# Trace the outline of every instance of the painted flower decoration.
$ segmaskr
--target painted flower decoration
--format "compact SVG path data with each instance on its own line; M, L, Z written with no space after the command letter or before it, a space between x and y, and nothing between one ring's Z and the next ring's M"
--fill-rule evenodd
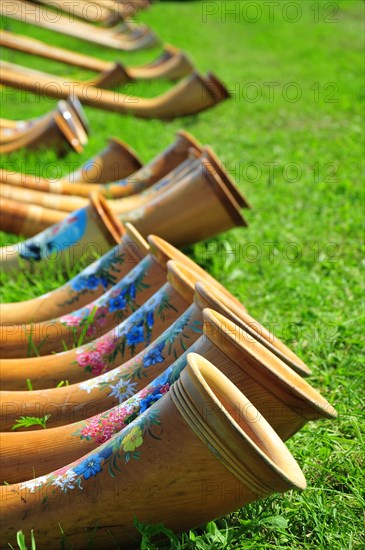
M129 397L133 396L136 390L137 383L133 383L127 380L120 380L114 385L110 385L111 391L108 396L110 397L114 397L118 398L120 404Z
M88 479L93 476L97 476L97 473L101 472L101 467L100 465L101 461L99 455L91 455L82 462L76 466L73 469L76 474L83 475L84 479Z
M108 366L110 354L115 350L116 342L110 334L108 334L99 339L94 343L88 345L77 349L76 353L77 355L76 364L87 372L90 372L95 375L99 375L106 371Z
M32 493L48 487L54 494L54 489L58 488L65 493L76 488L82 490L82 479L87 480L104 471L101 464L109 466L106 470L114 479L120 471L117 462L123 460L127 462L131 459L140 459L140 451L133 452L143 444L145 434L149 434L156 439L160 439L159 434L152 434L153 426L161 426L158 410L150 411L134 420L133 416L137 414L138 402L133 401L102 415L98 415L82 429L84 438L89 439L94 436L99 445L96 451L76 461L72 467L66 466L39 478L19 484L19 490L27 489ZM126 426L129 422L133 422L130 426Z
M83 208L69 215L62 221L50 227L33 239L28 239L18 248L20 257L29 260L39 261L44 257L48 257L49 253L55 252L59 252L70 247L79 241L85 232L87 224L87 219L86 208Z
M70 469L63 475L58 475L54 481L53 480L53 485L58 486L62 491L67 492L67 490L70 490L75 488L75 486L77 475L75 471L71 469Z
M70 280L69 284L72 290L75 292L83 294L88 290L94 291L101 285L105 290L111 285L115 285L118 278L110 271L119 272L118 266L124 262L124 256L117 247L89 266L80 273ZM78 299L74 296L71 301L66 301L66 303L72 303Z
M127 179L123 179L113 183L113 185L118 185L116 186L124 187L129 185L129 180Z
M144 412L164 395L169 389L169 384L164 384L163 386L159 387L158 387L150 394L145 397L140 403L140 415Z
M163 340L163 342L159 344L160 345L154 347L149 351L147 353L143 358L143 365L145 368L149 367L158 363L162 363L163 362L165 358L162 354L162 352L165 346L165 342Z
M120 295L112 298L109 302L109 312L114 312L118 310L123 310L128 306L127 301L124 297L122 292Z
M92 374L97 375L101 374L105 368L106 364L103 359L102 355L96 351L87 352L89 351L84 351L77 354L77 362L80 367L84 368L86 372L92 372Z
M147 325L150 330L153 328L154 324L154 312L153 310L149 310L146 315L146 319Z
M91 275L91 276L87 278L86 283L86 288L91 289L89 290L94 290L98 287L100 283L100 279L96 276L95 275Z
M94 377L79 384L79 389L86 391L89 394L92 390L117 378L116 374L112 371L103 374L98 377Z
M115 348L116 344L113 337L108 334L102 338L99 339L96 344L96 349L100 354L104 355L108 355L112 353Z
M65 315L60 318L60 322L65 325L71 327L78 327L80 324L81 320L77 315L67 314L69 315Z
M126 339L128 346L133 346L144 341L144 331L143 324L138 324L140 325L133 326L131 330L127 333L126 338Z
M122 445L124 452L131 452L142 445L143 443L143 435L140 427L138 425L136 426L135 426L127 433L122 442Z
M136 298L136 285L137 284L133 283L129 286L129 294L130 298L134 301Z
M78 276L77 276L70 281L70 285L73 290L77 292L79 292L87 288L87 278L84 276L80 276L82 275Z
M31 480L25 482L20 485L20 489L27 489L31 492L33 493L34 492L39 488L47 481L48 477L47 475Z

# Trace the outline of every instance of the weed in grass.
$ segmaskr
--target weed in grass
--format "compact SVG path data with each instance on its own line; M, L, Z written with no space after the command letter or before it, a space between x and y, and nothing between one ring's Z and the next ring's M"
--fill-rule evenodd
M11 429L14 430L21 428L27 428L39 425L44 429L46 429L46 424L48 420L51 416L50 414L47 414L42 417L21 416L20 418L16 420L15 424L13 425Z

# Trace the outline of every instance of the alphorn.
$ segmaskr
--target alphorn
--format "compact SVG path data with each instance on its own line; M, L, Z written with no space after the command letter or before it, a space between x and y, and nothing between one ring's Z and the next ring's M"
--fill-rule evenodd
M31 189L39 189L65 193L66 189L70 193L73 188L81 194L88 197L93 190L104 189L104 186L98 185L128 177L141 169L142 165L141 161L131 147L117 138L110 138L106 147L86 162L78 169L64 176L60 179L49 179L38 176L1 169L0 170L0 182L9 185L22 187L24 190Z
M200 151L192 151L189 159L177 167L166 176L144 191L134 195L109 202L110 208L119 216L144 206L163 191L165 192L169 189L173 192L173 187L184 177L194 177L194 169L202 168L202 159L206 160L212 168L212 172L216 171L240 207L249 208L249 204L247 200L242 194L224 169L222 163L210 148L205 148ZM43 191L34 190L25 192L23 187L0 183L0 195L4 197L66 212L71 212L86 205L88 200L77 196L65 196L59 193L54 193L47 190ZM111 184L107 186L88 186L90 192L94 189L109 197L114 197L118 195L120 186ZM55 190L57 184L53 184Z
M44 86L47 79L48 81L48 87L57 86L62 86L66 85L72 88L76 86L81 87L84 91L91 87L103 89L112 87L120 83L120 81L125 81L126 78L123 67L118 63L111 63L107 69L94 78L86 81L74 80L68 77L51 74L21 66L2 60L0 66L0 70L10 72L19 77L29 77L34 79L35 83L39 87L41 82ZM72 90L70 90L70 95L72 95Z
M3 16L8 17L49 29L50 30L91 42L119 50L131 51L154 46L157 42L155 35L150 31L145 31L141 36L133 37L130 32L118 32L117 29L108 29L98 28L94 25L78 21L70 21L66 15L57 14L56 22L54 12L47 8L39 6L23 0L2 0L0 7L0 12Z
M120 221L133 223L144 237L153 232L160 235L174 245L179 247L196 242L237 226L246 226L247 222L243 218L238 204L217 173L213 173L211 165L203 158L200 166L194 173L194 177L183 178L172 188L156 196L142 208L127 213L117 218L112 213L105 199L100 195L98 199L109 222L120 226ZM52 251L58 252L58 261L62 261L62 256L66 256L72 266L79 257L82 251L76 238L69 239L68 233L73 231L73 224L84 218L86 222L74 229L79 238L84 235L87 229L87 220L85 216L85 207L65 217L65 213L31 205L26 205L3 198L2 205L1 230L27 236L39 232L32 239L12 245L6 246L0 249L3 269L9 270L19 268L18 261L19 257L30 260L34 257L37 260L48 257ZM96 241L99 253L105 253L106 249ZM57 234L56 247L53 245L55 232ZM54 226L48 227L54 222Z
M49 116L41 117L30 126L21 128L20 124L11 129L9 120L4 121L7 126L0 127L0 146L7 148L11 148L12 142L25 143L28 149L35 149L40 147L53 148L62 153L66 150L64 142L65 137L68 144L68 139L74 140L73 148L79 152L79 146L83 146L87 144L88 138L84 128L78 118L74 117L66 101L62 100L58 103L58 108ZM61 116L64 120L61 126L57 121ZM68 129L66 135L63 129L65 124Z
M85 69L101 73L106 73L115 67L115 63L107 61L48 44L36 39L16 34L2 30L0 33L0 45L4 47L30 54L54 60ZM119 72L119 81L115 80L115 84L123 84L137 79L146 80L157 79L161 78L173 80L179 79L191 73L194 69L192 63L184 52L170 45L164 44L164 51L160 57L148 64L140 66L130 66L126 67L118 61L118 64L121 69Z
M145 303L166 281L166 265L158 261L152 254L149 254L135 265L127 275L98 298L79 309L75 308L71 313L41 322L17 325L0 326L0 350L2 358L11 357L29 356L29 339L31 339L33 349L43 356L53 353L64 351L73 347L75 343L79 341L81 336L83 344L94 340L114 328Z
M95 185L102 189L100 185L128 177L129 176L142 168L142 163L134 150L126 143L115 137L113 137L108 140L106 147L86 162L78 169L72 172L59 180L53 181L42 179L44 185L53 185L53 189L63 193L64 186L69 189L74 186L77 189L87 188L88 197L93 190ZM38 183L38 178L32 178L31 181ZM28 176L25 174L21 174L26 180ZM2 172L0 173L1 181L3 178Z
M306 488L305 478L298 465L278 435L260 413L229 379L209 362L196 354L188 354L188 364L166 394L119 433L93 451L78 460L42 477L19 484L2 486L0 498L4 504L1 516L1 543L3 547L9 542L15 544L16 532L21 528L25 533L33 529L39 550L55 548L59 540L59 525L61 520L63 534L74 548L87 548L91 532L94 548L113 548L116 541L123 548L137 545L138 535L133 523L137 516L140 522L152 524L163 522L166 527L175 531L186 530L233 511L247 503L275 492ZM202 503L202 488L209 493ZM130 495L130 490L137 485L139 491ZM97 498L90 499L90 487ZM220 491L224 486L224 500Z
M56 181L31 176L26 174L0 170L0 181L8 185L18 186L30 189L66 195L74 195L88 197L91 192L96 191L108 196L116 198L129 196L141 192L163 178L188 158L189 154L194 150L198 153L202 151L200 144L187 132L181 130L176 133L175 141L142 167L132 150L124 143L114 138L109 147L94 158L86 162L80 169L66 177ZM93 185L93 183L109 183L108 186ZM120 178L127 178L120 181L115 181ZM81 185L77 185L78 182L86 182ZM241 205L241 200L237 198L237 202Z
M105 200L102 196L96 193L91 195L89 206L71 214L64 220L60 219L60 223L50 227L38 235L36 239L30 240L12 245L5 246L0 249L3 269L19 267L19 259L33 260L49 259L53 258L53 261L63 261L71 265L84 256L92 257L105 252L112 246L118 243L124 233L124 229L122 225L110 210ZM36 222L40 212L34 205L29 209L18 203L4 199L1 204L2 210L1 222L8 216L8 224L11 218L16 223L17 218L22 220L22 228L25 232L29 232L28 223L36 225L40 231L48 218L50 222L49 213L54 217L54 211L42 212L42 223ZM33 213L30 219L24 216L26 212Z
M161 370L158 376L148 384L143 380L145 387L137 392L137 384L124 378L125 386L130 388L130 393L135 392L133 396L103 413L81 421L45 430L16 433L0 433L0 445L3 450L0 463L3 478L10 484L31 479L32 475L41 476L81 457L109 439L127 425L130 418L136 417L169 390L187 364L187 354L194 352L215 364L241 391L245 390L246 395L284 441L290 438L310 420L337 417L334 409L314 388L275 357L257 342L250 340L245 332L229 320L213 310L205 309L202 313L204 324L202 336L174 363L168 365L167 370L160 366Z
M289 355L283 356L283 361L278 357L277 348L255 331L239 317L235 316L230 306L232 302L218 291L220 299L216 298L217 288L206 281L195 285L194 301L180 317L147 347L134 357L105 373L81 382L61 387L55 387L59 382L55 375L53 387L46 389L34 389L32 394L21 389L27 384L19 371L19 362L5 359L4 370L5 386L10 390L0 392L2 405L1 422L2 430L9 430L18 418L24 414L42 417L46 414L50 414L47 424L48 428L67 424L83 420L91 415L98 414L122 402L130 396L144 387L180 356L200 338L203 328L203 309L210 308L217 313L223 314L241 330L245 341L259 344L277 358L278 362L290 367L291 359L294 354L289 350ZM42 365L39 360L26 359L26 367L32 369L31 383L39 387L39 379L44 386ZM181 279L179 280L194 292L194 281L198 277L187 279L178 264L172 267ZM49 366L58 370L62 367L62 356L58 361ZM36 373L37 368L42 370Z
M0 145L0 154L8 154L23 149L36 150L42 148L54 148L59 156L65 155L70 148L80 154L83 150L83 146L69 121L63 117L60 113L56 113L48 120L37 125L32 129L22 133L22 135Z
M76 275L69 281L60 287L37 298L21 302L6 304L0 304L0 324L17 324L43 321L67 314L86 305L99 297L108 289L119 282L143 257L149 253L149 245L131 224L126 223L125 228L125 233L117 246ZM204 270L180 251L164 240L155 236L149 236L148 240L154 250L154 254L160 259L160 264L165 265L169 259L176 260L190 268L193 272L197 272L200 278L212 284L231 301L235 301L233 296ZM242 308L240 302L236 301L236 306Z
M133 97L88 85L83 85L75 81L66 82L55 76L56 83L52 85L53 75L40 76L36 73L32 77L27 68L24 72L23 67L12 64L12 68L7 68L4 62L0 74L0 83L23 90L56 98L67 98L71 95L76 97L84 104L119 113L129 113L142 118L155 118L168 119L195 114L208 109L230 97L228 91L218 79L212 75L203 78L197 72L184 79L165 93L153 99Z
M169 264L167 281L148 300L114 328L102 336L87 344L63 352L59 354L47 355L41 357L25 358L21 363L31 380L33 373L42 385L49 388L49 381L55 377L59 377L59 381L64 380L74 383L89 379L94 376L111 370L123 361L133 357L161 334L191 305L194 295L194 289L183 287L179 282L179 272L173 270L173 262ZM10 411L1 417L3 421ZM163 269L164 280L166 281L166 273ZM2 431L6 424L2 424Z
M33 0L33 2L62 12L71 18L75 17L91 23L104 23L106 27L113 27L105 30L106 34L107 32L118 33L125 32L129 30L134 31L134 36L139 36L142 34L150 31L145 25L137 24L132 25L131 15L135 10L135 6L128 10L126 8L128 4L120 4L121 9L111 9L105 4L97 3L87 0L77 0L73 3L68 0ZM75 28L81 21L70 19L74 24ZM102 27L96 26L98 30Z
M121 199L108 201L109 206L114 213L119 216L123 215L131 211L139 209L162 193L181 182L184 177L194 177L194 169L201 168L201 159L196 159L192 158L185 161L173 170L164 178L147 189L140 193L127 197ZM81 197L72 195L72 196L32 190L27 190L21 187L0 183L0 196L21 202L40 206L53 209L56 211L62 211L65 215L78 209L85 207L88 203L88 199ZM108 192L109 186L105 186L104 195L108 196Z
M28 120L18 120L0 119L0 143L5 143L25 136L31 131L37 132L43 128L47 129L54 120L54 115L59 114L64 118L66 123L82 145L86 144L88 139L87 137L90 132L89 126L83 109L80 103L77 99L74 103L69 97L67 101L63 100L59 101L56 108L50 112L38 117Z
M127 0L124 2L120 0L93 0L93 3L104 8L117 12L121 18L126 19L131 17L136 14L139 10L148 8L150 4L148 0L136 1L131 1ZM83 2L87 2L89 0L83 0Z
M98 5L104 5L111 9L118 10L121 8L128 11L128 15L133 15L132 9L136 11L149 8L151 4L151 0L94 0L92 1Z
M125 19L129 18L142 9L146 9L150 6L150 2L147 0L128 0L124 1L120 0L92 0L93 4L103 7L116 11ZM89 0L83 0L83 2L87 2Z
M177 257L186 258L177 254L174 248L162 247L162 252L156 245L149 254L143 258L140 252L139 261L135 266L130 265L130 271L108 290L96 299L74 307L71 312L62 314L55 318L48 318L43 321L35 322L32 318L30 323L15 324L2 321L0 328L0 348L2 359L13 357L30 356L29 341L31 339L33 349L42 356L62 351L72 346L82 335L84 344L108 332L137 309L155 292L164 284L166 276L166 265L168 261ZM187 261L201 279L205 280L210 277L192 262ZM69 299L58 304L60 308L68 305ZM136 249L141 238L139 234L135 243ZM242 309L241 303L237 302L237 308ZM129 240L133 239L133 234L129 234ZM74 305L77 297L73 296ZM234 298L229 294L230 299Z
M7 304L0 304L0 320L2 324L40 322L70 313L76 309L85 306L102 295L106 290L120 281L149 251L149 245L137 231L128 222L125 226L125 233L121 238L120 243L100 258L96 260L72 278L65 284L58 288L41 296L26 301Z
M68 0L33 0L34 3L41 4L45 6L67 14L75 29L80 21L74 19L74 17L81 19L89 23L103 23L105 27L109 27L109 29L104 29L106 33L110 32L114 34L126 34L125 39L137 38L145 34L151 34L150 29L145 25L134 23L131 19L132 14L138 10L138 6L132 6L128 8L128 4L119 3L119 9L114 9L118 4L109 3L109 8L106 4L105 0L103 4L96 4L87 0L78 0L73 3ZM102 30L100 26L93 27ZM84 32L84 27L81 27L81 32Z
M220 312L245 331L249 338L259 342L281 361L300 375L306 376L311 373L306 364L295 355L292 351L248 314L243 306L226 291L221 293L217 284L213 279L213 285L206 275L202 277L196 269L189 269L186 265L174 260L169 260L167 264L170 281L177 290L185 295L188 302L195 293L195 303L202 304L201 308L208 307ZM97 375L101 368L100 358L94 358L92 352L98 344L101 350L104 344L94 343L84 345L76 352L72 350L57 356L49 356L23 359L22 366L25 371L24 376L19 367L19 360L3 359L1 366L1 383L4 390L19 390L24 386L26 377L30 378L36 389L54 388L63 378L75 385L78 381L90 378L90 370ZM120 369L119 373L109 373L122 361L124 353L123 349L119 350L122 356L117 364L113 348L103 359L103 369L108 372L108 380L120 381L125 373L135 383L136 374L142 375L141 368L141 357L126 369ZM150 358L150 362L154 364L153 358L161 357L162 353L166 354L170 339L165 336L158 340L146 353ZM77 389L70 387L67 400L68 406L79 403L80 389L89 391L94 388L103 386L96 380ZM39 398L54 399L53 403L61 405L65 393L58 393L58 388L48 393L39 394ZM11 422L20 413L17 407L13 408L4 404L3 422ZM170 336L179 332L178 327L187 327L186 320L193 316L190 309L171 329ZM40 403L35 394L22 393L19 402L30 405ZM66 423L57 407L56 414L51 423ZM111 333L98 339L99 342L110 344ZM75 352L77 357L81 354L82 360L75 363ZM142 378L147 382L149 373L144 372ZM187 329L189 341L193 342L194 338ZM195 307L194 321L199 320ZM34 410L27 408L28 414L34 414ZM205 281L201 287L199 281ZM7 400L3 394L3 403ZM81 413L80 406L75 407ZM9 398L10 402L12 398L11 392ZM93 401L99 399L94 396ZM84 359L89 361L86 365ZM106 397L101 395L100 399Z

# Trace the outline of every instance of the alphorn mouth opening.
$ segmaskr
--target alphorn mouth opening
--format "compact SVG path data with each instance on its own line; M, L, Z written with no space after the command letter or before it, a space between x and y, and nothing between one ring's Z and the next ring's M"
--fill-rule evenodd
M150 253L150 247L148 243L144 238L130 222L126 222L124 226L125 230L125 234L129 237L138 248L143 256L143 257Z
M238 308L239 307L245 309L243 305L225 289L225 287L211 276L211 275L178 249L165 240L153 234L146 237L153 253L160 262L164 265L170 260L173 260L178 263L179 271L184 275L186 279L192 281L192 285L200 281L208 282L212 286L218 289L231 300L235 301Z
M198 294L199 298L198 302L201 307L215 309L218 303L220 310L224 311L224 316L232 319L236 325L244 328L244 330L266 347L302 377L310 376L312 373L308 367L295 353L272 333L241 308L237 309L237 301L229 296L227 301L227 294L221 292L219 288L205 285L205 280L197 283Z
M97 222L99 227L108 241L112 245L119 244L121 239L125 233L125 229L123 225L113 213L104 197L99 192L93 192L89 195L91 206L93 207Z
M138 157L135 151L127 143L122 140L118 138L113 136L108 141L109 145L120 151L124 155L125 159L125 164L129 166L129 165L133 167L133 171L139 170L143 165L141 161Z
M207 159L203 158L201 160L203 166L204 172L203 176L216 194L232 220L235 226L242 226L246 227L249 225L242 215L238 204L217 173L212 175L211 165Z
M209 88L212 93L217 101L220 102L230 98L231 94L223 83L210 71L207 75L207 80L209 83Z
M239 351L240 355L244 352L246 359L241 368L245 370L254 378L260 379L262 385L266 385L271 392L276 393L280 400L283 387L285 391L285 396L291 396L288 398L284 397L284 403L296 410L303 416L309 420L321 418L335 419L337 415L335 410L321 394L292 369L286 365L269 350L242 328L235 324L227 318L210 308L203 310L204 330L207 338L225 354L228 348L230 354L234 348Z
M258 496L265 496L273 491L283 491L289 488L306 489L306 481L298 464L275 431L254 406L228 378L208 361L194 352L187 355L188 364L170 390L172 398L180 413L189 426L225 467L238 479Z
M59 100L57 107L58 111L63 118L71 128L75 134L78 140L83 146L87 144L88 140L88 135L83 124L78 116L72 107L68 101L64 100Z
M75 113L78 117L81 123L84 128L85 132L89 135L91 131L89 122L84 109L81 103L77 97L73 95L74 96L70 96L67 100L69 104L72 108Z
M195 281L187 276L181 268L181 264L176 262L173 260L169 260L166 265L167 265L167 280L171 285L187 302L192 303L194 299L195 291Z
M219 176L227 187L241 208L246 208L251 209L251 205L246 198L241 192L233 180L229 175L225 169L222 163L211 147L205 146L203 150L212 166L217 172Z
M191 135L191 134L186 131L182 129L181 129L176 132L176 136L180 138L184 144L184 148L186 144L187 143L189 147L200 152L204 151L203 150L202 146L198 141L198 140Z

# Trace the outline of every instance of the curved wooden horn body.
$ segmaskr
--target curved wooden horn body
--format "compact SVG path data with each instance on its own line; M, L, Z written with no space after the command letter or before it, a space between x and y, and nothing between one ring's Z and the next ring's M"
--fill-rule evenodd
M34 124L30 129L23 131L17 136L0 145L0 154L9 154L23 148L31 150L36 150L40 148L54 148L59 156L64 156L71 147L80 154L83 150L83 144L86 143L84 139L80 142L80 137L77 133L71 119L67 120L59 113L55 113L52 117Z
M107 5L107 1L102 4L95 5L95 2L91 2L86 0L80 0L75 4L70 4L65 0L37 0L37 3L42 4L46 6L50 6L70 15L70 16L79 18L91 23L115 24L123 18L117 10L110 10Z
M242 323L229 307L232 303L228 296L216 299L216 290L220 285L213 280L213 284L196 282L203 279L198 269L194 272L179 262L168 261L170 282L181 294L188 295L195 290L194 304L160 337L134 359L121 365L105 375L81 384L60 389L54 387L60 382L58 369L62 367L64 354L59 355L57 359L45 358L46 368L50 360L49 371L43 369L44 363L38 358L25 360L21 363L25 370L23 375L17 360L3 360L1 366L1 381L3 389L16 390L24 388L26 376L30 375L34 388L51 388L44 391L2 393L3 411L3 421L9 425L18 416L25 413L20 407L21 403L29 415L44 414L51 407L55 407L55 414L50 422L54 425L86 417L90 406L95 409L95 413L100 412L116 403L109 396L109 387L113 387L122 381L133 383L136 390L140 389L157 375L198 338L202 324L201 310L208 307L219 313L224 314L227 319L235 321L247 338L260 343L266 350L268 345L257 333L255 337L242 327ZM36 413L34 405L41 406L41 410ZM19 405L12 408L15 402ZM6 420L7 413L11 416Z
M72 347L82 338L82 344L92 341L113 329L147 301L166 281L166 263L160 263L153 255L149 254L142 259L118 282L98 298L79 308L75 307L70 313L51 319L39 322L32 321L27 324L1 324L0 329L0 352L3 359L10 358L29 357L35 355L35 349L40 356L63 351ZM32 343L32 350L28 349L30 338Z
M70 313L76 309L82 308L99 297L109 288L126 276L149 251L148 243L142 237L130 224L126 224L124 233L119 244L97 260L92 263L62 286L41 296L26 301L4 304L0 304L0 316L2 325L35 323Z
M100 73L106 76L108 72L113 71L114 80L110 81L109 85L124 84L134 80L152 80L161 78L164 79L177 80L193 72L194 68L186 53L168 44L164 44L164 51L158 58L151 62L140 66L124 66L120 62L114 63L86 55L62 48L56 47L36 39L16 34L3 30L0 33L0 44L4 47L45 58L63 62L67 58L67 64L93 71Z
M200 166L191 174L159 194L140 209L128 212L118 217L124 222L132 222L144 237L152 233L156 234L167 240L175 246L181 247L208 238L237 226L246 226L247 223L241 214L237 203L216 172L214 175L203 158Z
M126 95L95 87L89 83L85 84L77 81L67 83L53 75L36 73L22 67L3 63L0 78L0 82L5 85L59 99L67 99L71 93L70 84L72 85L72 95L78 98L82 103L103 109L121 113L131 114L137 117L146 118L173 119L177 117L195 114L210 108L228 98L229 94L223 84L210 76L202 77L197 73L193 73L174 86L170 90L155 98L141 98L135 97L131 99ZM53 81L58 82L55 87L48 84Z
M163 520L165 526L176 531L186 530L228 513L255 499L293 488L305 488L305 479L299 467L279 437L254 407L232 383L210 363L197 355L189 354L188 364L167 394L110 440L79 460L45 476L22 484L1 487L4 505L1 518L1 530L2 544L14 541L17 530L29 531L34 528L38 549L54 547L59 539L59 518L62 518L62 528L69 542L78 548L87 548L89 528L93 530L93 544L95 548L109 548L117 542L124 548L137 542L133 520L136 515L141 522L155 524ZM98 489L98 497L92 500L88 497L89 484ZM138 484L138 495L129 496L127 489L132 484ZM257 416L258 422L252 423L252 415ZM100 518L96 528L94 517ZM221 489L223 485L225 491L223 500ZM47 506L41 504L46 500Z
M134 173L142 168L142 162L130 146L117 138L113 137L108 140L107 146L94 157L90 159L79 169L69 174L66 178L71 184L70 186L66 184L58 192L66 195L68 190L71 195L71 190L75 187L74 193L78 195L77 191L86 187L85 191L85 195L98 189L103 189L92 184L100 184L109 183L126 177ZM81 188L78 184L84 184Z
M90 193L100 190L108 193L102 184L115 180L119 178L124 178L140 170L142 165L136 154L127 144L116 138L110 138L107 146L94 157L85 162L80 168L66 176L58 180L44 178L27 174L2 169L0 172L0 178L1 184L18 188L39 191L83 196L88 197ZM15 195L10 195L9 189L9 198L17 196Z
M72 266L81 257L89 257L91 262L96 253L103 254L119 241L124 232L123 226L110 211L104 197L93 194L90 200L90 205L71 214L64 219L55 211L40 208L36 206L22 204L3 198L2 203L1 230L21 234L28 234L50 225L49 222L52 218L56 224L40 232L33 238L14 245L9 245L1 248L1 268L8 271L20 268L19 261L32 262L37 262L41 260L65 262Z
M174 185L185 176L189 178L189 174L193 172L193 168L200 165L199 159L187 159L158 182L141 192L128 197L108 201L109 207L116 215L120 216L134 210L140 209L163 191ZM21 187L0 183L0 196L17 201L40 206L64 212L65 214L84 207L88 205L88 199L79 196L48 192L27 189L26 191ZM109 190L112 186L100 186L103 190L105 195L109 195ZM53 187L57 186L59 182L51 182ZM119 184L123 187L123 181Z
M194 293L193 289L182 287L178 283L174 283L169 276L169 282L165 284L146 302L116 327L90 343L58 354L22 359L22 367L27 373L26 377L35 380L44 387L49 387L55 379L62 380L67 380L72 384L111 370L123 361L130 357L134 357L137 353L157 337L181 315L193 301ZM1 365L1 380L3 388L9 387L10 378L14 378L14 369L9 368L9 362L4 359ZM13 365L18 364L19 372L19 360L11 360ZM47 340L47 332L42 336ZM15 375L19 383L19 373ZM57 340L57 335L52 336Z
M293 435L308 421L323 418L333 418L336 414L333 408L318 392L257 342L248 339L246 333L223 316L211 310L203 310L204 328L203 334L176 362L171 364L164 370L161 366L161 374L141 390L107 411L82 421L46 430L33 431L25 433L0 433L0 443L3 450L1 465L3 476L10 484L30 479L35 469L38 477L79 458L110 438L126 426L129 418L138 416L146 406L164 392L169 391L171 385L178 377L187 364L187 355L192 351L210 361L242 391L244 389L248 398L284 441ZM121 378L131 393L135 390L136 384L126 378ZM34 399L38 404L38 395Z
M22 137L30 130L35 130L39 127L47 127L47 123L51 122L56 112L62 115L66 115L67 119L73 126L74 131L78 136L80 142L85 144L85 133L89 134L90 131L84 110L79 102L68 98L68 101L63 100L58 103L56 108L50 112L40 116L27 120L18 120L0 119L0 142L5 143L14 139Z
M151 233L156 233L177 246L183 246L207 238L236 226L242 226L247 225L239 210L239 206L218 175L213 173L207 162L203 158L201 166L194 173L194 177L185 177L175 185L168 188L157 195L143 207L123 214L119 219L123 222L130 222L145 236ZM32 205L21 205L15 201L3 198L2 205L2 212L1 229L18 234L31 235L63 219L63 213ZM23 246L27 247L27 241L10 248L13 254L13 260L17 259L16 251ZM5 258L9 254L9 247L4 247L1 251ZM5 262L4 267L14 267L14 263ZM33 241L45 240L39 235L34 237ZM49 231L58 231L58 225ZM84 208L77 212L85 212ZM107 250L101 249L101 254Z
M110 145L96 157L88 161L77 171L68 176L69 181L40 179L26 174L9 172L4 170L0 172L1 184L1 195L12 200L19 200L63 211L72 211L83 206L87 203L86 198L92 192L97 191L109 197L119 198L137 195L132 201L109 202L116 211L126 211L139 206L146 202L151 195L139 194L156 183L156 192L169 183L161 180L169 177L172 181L176 170L186 161L193 151L199 156L199 144L187 132L181 131L177 133L176 141L139 170L133 152L129 152L127 146L117 140L111 140ZM89 179L101 180L98 184L85 182ZM114 182L107 185L98 185L104 180ZM121 181L115 181L118 176L126 178ZM25 194L23 187L33 191ZM118 157L113 150L117 149ZM86 183L79 184L80 180ZM119 144L121 151L119 156Z
M153 46L157 43L157 39L152 32L144 27L133 33L128 28L124 27L115 27L108 29L97 27L89 23L73 20L72 22L67 15L57 14L56 21L53 14L48 12L47 8L40 6L34 5L24 0L3 0L0 5L2 15L52 30L66 35L73 36L83 40L120 50L130 51L137 50Z

